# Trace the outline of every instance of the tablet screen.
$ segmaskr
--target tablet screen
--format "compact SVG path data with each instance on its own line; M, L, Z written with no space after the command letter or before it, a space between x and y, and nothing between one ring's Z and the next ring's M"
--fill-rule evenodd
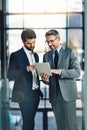
M45 63L35 63L35 66L39 75L41 74L39 73L45 72L49 74L49 75L53 75L51 73L50 66L48 62L43 62Z

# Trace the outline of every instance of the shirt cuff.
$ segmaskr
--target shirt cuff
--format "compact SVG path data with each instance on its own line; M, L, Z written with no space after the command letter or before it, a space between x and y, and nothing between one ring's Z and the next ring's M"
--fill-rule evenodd
M28 73L30 71L27 65L26 69Z
M61 74L61 69L59 69L59 77Z

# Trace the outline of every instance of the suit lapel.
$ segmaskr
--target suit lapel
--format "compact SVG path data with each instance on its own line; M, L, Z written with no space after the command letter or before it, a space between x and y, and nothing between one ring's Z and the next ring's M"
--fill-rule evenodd
M36 62L39 62L39 58L37 54L35 53L34 52L34 57Z
M58 66L59 66L63 58L64 53L65 55L64 50L66 50L62 47L59 54Z
M48 57L48 62L50 63L50 67L53 68L55 68L53 57L53 51L50 51ZM64 50L65 50L63 46L60 51L58 63L58 67L59 66L63 58L64 53L65 55Z
M52 68L56 67L54 65L53 55L53 51L50 51L48 55L48 61L49 63L51 68Z
M21 50L21 57L23 61L24 64L26 65L30 65L30 64L27 57L26 52L25 54L23 47Z

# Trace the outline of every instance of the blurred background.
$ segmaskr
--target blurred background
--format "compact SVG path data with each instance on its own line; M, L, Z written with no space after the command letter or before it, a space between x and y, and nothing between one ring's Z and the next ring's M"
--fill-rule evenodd
M78 80L77 78L77 83L78 97L76 103L76 108L77 120L79 128L79 130L87 130L83 127L85 127L84 122L84 113L83 109L84 103L82 100L83 89L82 88L82 81L84 73L85 68L84 64L85 64L85 14L85 5L87 2L83 0L0 0L0 53L0 106L0 130L21 130L22 123L22 119L19 107L17 103L15 103L11 102L12 91L13 87L14 81L10 82L8 81L7 76L7 72L10 54L23 46L20 35L24 28L33 28L37 35L35 50L39 55L40 59L40 62L42 62L43 56L43 54L49 50L48 45L45 44L45 32L50 29L55 29L59 31L61 38L61 43L65 44L65 46L69 46L75 50L77 54L81 68L81 75ZM39 107L35 118L36 122L35 126L35 130L57 130L54 115L51 106L49 102L49 90L48 85L46 85L41 82L41 90L43 91L44 95L44 99L40 101Z

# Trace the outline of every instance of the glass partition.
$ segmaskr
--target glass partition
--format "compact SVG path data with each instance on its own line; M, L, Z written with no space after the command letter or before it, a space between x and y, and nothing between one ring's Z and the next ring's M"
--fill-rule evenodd
M0 14L0 79L1 77L1 12Z
M81 99L82 85L82 74L83 76L82 64L84 57L83 58L84 50L84 35L83 26L84 4L83 0L34 0L6 0L6 14L5 12L6 18L6 32L7 38L6 45L8 45L8 52L7 54L8 60L11 53L17 50L23 46L23 44L20 36L23 29L27 28L31 28L35 30L37 36L35 50L39 55L41 63L43 59L43 54L49 50L49 46L45 44L45 33L50 29L56 29L59 31L61 38L61 43L62 43L73 48L76 52L78 56L80 65L81 65L81 76L77 82L78 98L77 102L76 100L77 111L78 123L79 121L81 125L82 119L82 103ZM39 113L45 111L47 115L48 121L48 130L52 129L56 130L56 126L49 127L53 123L55 125L55 121L51 106L49 102L49 87L41 82L41 89L44 95L44 99L40 101L37 117L36 116L37 120L39 115L43 120L40 120L41 125L44 125L44 118L42 113ZM13 82L9 82L9 88L10 92L9 96L10 100L10 109L14 110L15 109L19 110L19 106L11 101L11 98L13 86ZM15 115L11 115L11 119L15 119ZM35 126L35 130L37 130L38 123L37 121L37 126ZM17 118L19 122L19 117L17 117ZM80 130L81 130L81 126L80 125ZM16 114L16 110L14 113ZM39 7L38 5L39 2ZM42 130L42 126L41 129Z

